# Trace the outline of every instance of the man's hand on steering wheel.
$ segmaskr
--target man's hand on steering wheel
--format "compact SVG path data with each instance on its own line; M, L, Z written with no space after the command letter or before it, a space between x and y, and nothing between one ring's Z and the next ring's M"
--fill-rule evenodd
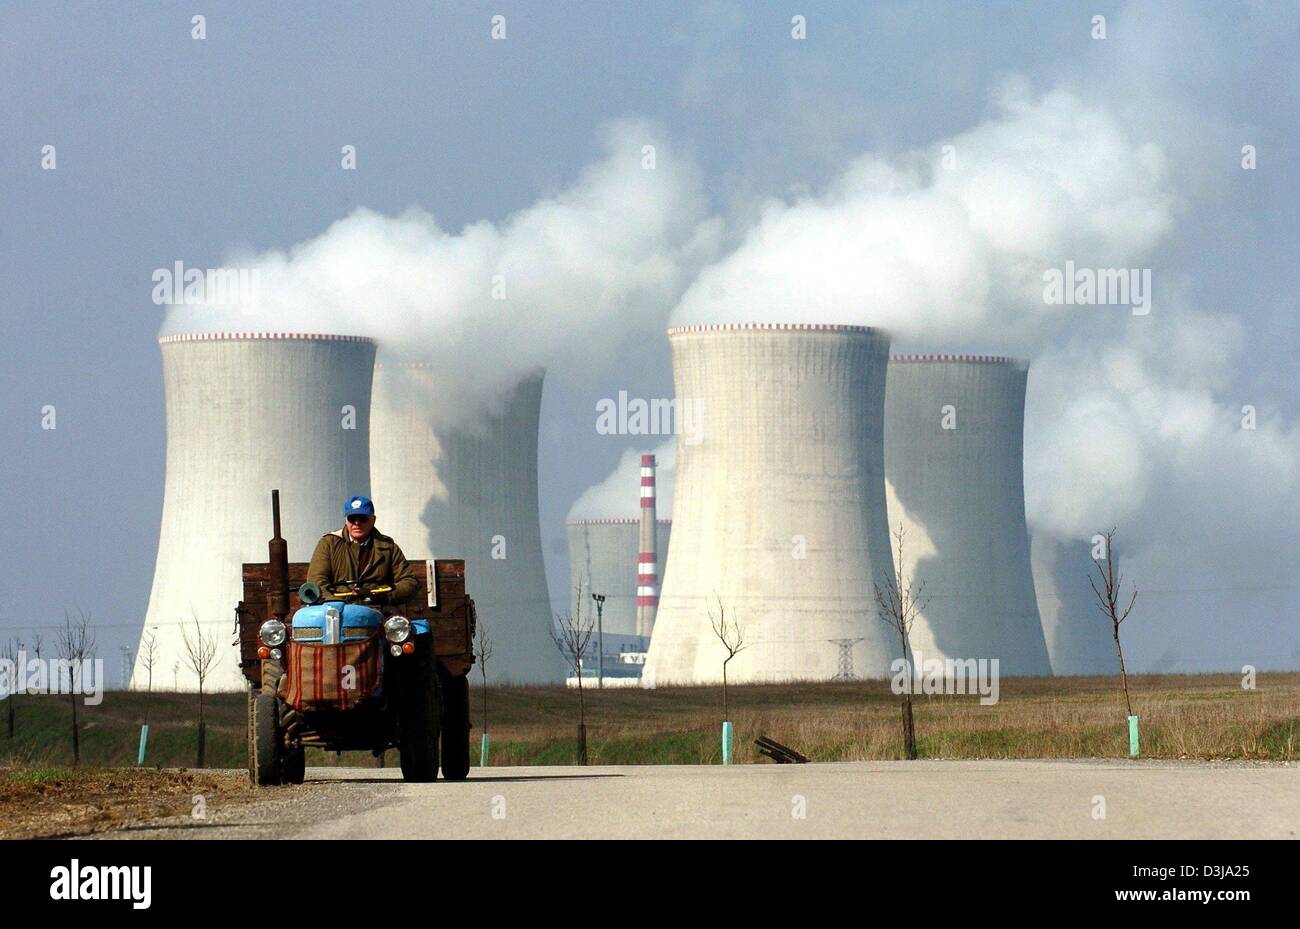
M350 581L334 585L328 592L330 596L340 599L346 598L350 599L354 598L357 603L374 606L388 605L392 588L388 585L378 585L373 589Z

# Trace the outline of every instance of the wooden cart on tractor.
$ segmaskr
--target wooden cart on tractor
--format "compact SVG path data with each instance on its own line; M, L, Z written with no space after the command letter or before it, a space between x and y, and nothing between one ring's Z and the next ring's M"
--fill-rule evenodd
M303 782L307 747L337 752L363 750L379 756L389 748L398 748L404 780L434 781L440 768L445 780L464 780L470 767L470 723L467 673L473 663L474 605L466 591L463 559L412 560L421 584L409 602L388 605L374 602L392 589L343 584L325 592L307 582L307 563L290 563L280 529L278 490L272 492L274 534L268 545L268 562L243 564L243 599L236 608L241 669L248 682L248 766L251 780L260 786Z

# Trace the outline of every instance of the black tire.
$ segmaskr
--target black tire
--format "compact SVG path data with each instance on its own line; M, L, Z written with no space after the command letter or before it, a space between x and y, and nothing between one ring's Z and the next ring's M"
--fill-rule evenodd
M286 751L281 764L281 777L282 783L291 784L302 784L305 778L305 750L301 747Z
M254 710L256 694L255 688L250 684L247 689L246 740L247 767L251 783L256 783L255 746L254 734L255 730L254 721Z
M470 768L470 736L469 693L467 676L446 674L441 681L441 768L443 779L450 781L460 781L467 778Z
M436 781L439 764L439 714L438 697L435 679L430 675L412 687L412 692L404 697L399 714L399 750L401 769L405 781L423 783Z
M253 711L253 764L252 781L259 786L269 786L281 783L281 743L277 697L261 694L255 697Z

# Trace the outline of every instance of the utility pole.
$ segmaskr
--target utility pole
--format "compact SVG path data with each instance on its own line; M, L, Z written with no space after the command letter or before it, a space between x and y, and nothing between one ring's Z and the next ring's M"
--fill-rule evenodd
M606 595L593 593L592 597L597 606L598 622L598 641L597 645L598 651L598 688L603 688L603 661L604 657L603 638L603 604L606 599Z
M836 644L839 648L839 652L837 673L832 679L837 681L848 680L856 680L854 669L853 654L852 650L855 645L863 640L862 638L828 639L831 644Z

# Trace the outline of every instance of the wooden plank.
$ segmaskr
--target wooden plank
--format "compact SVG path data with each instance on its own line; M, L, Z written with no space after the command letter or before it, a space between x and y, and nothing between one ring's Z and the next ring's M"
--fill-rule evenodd
M464 561L460 559L439 559L430 564L424 560L412 561L418 582L418 589L408 602L394 605L392 610L410 618L429 619L433 628L435 656L472 658L474 627L473 610L465 590ZM257 630L267 617L267 596L270 589L268 563L243 563L244 598L241 607L241 660L247 677L253 680L248 663L257 664ZM306 580L308 563L289 563L289 615L301 607L298 590ZM436 598L429 597L431 572ZM256 673L260 676L260 664Z
M464 564L463 560L441 559L430 565L423 560L409 562L416 571L417 588L410 601L400 606L418 603L427 603L431 605L436 602L449 601L452 609L465 597ZM269 589L269 569L267 563L244 563L243 567L244 599L248 604L265 598ZM288 568L291 608L296 609L298 605L297 590L306 582L308 563L290 563ZM431 602L429 595L431 566L437 572L434 589L437 595Z
M785 764L792 763L808 763L810 759L798 751L785 746L766 736L760 736L754 743L759 749L760 753L779 763Z

